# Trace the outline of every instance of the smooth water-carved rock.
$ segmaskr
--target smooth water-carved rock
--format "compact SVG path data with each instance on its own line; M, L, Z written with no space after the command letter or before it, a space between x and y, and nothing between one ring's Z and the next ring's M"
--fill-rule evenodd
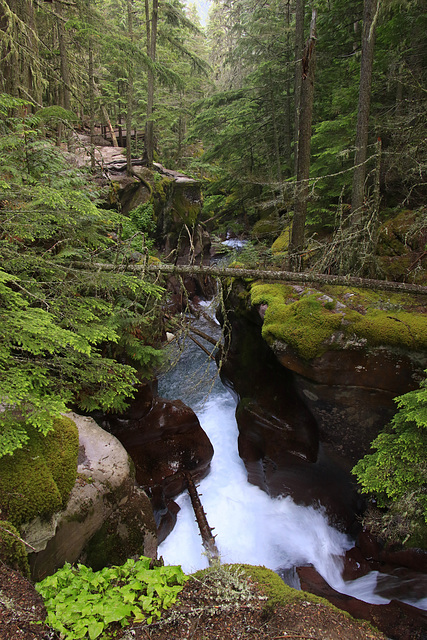
M143 399L143 408L140 407L140 399L145 397L142 387L128 410L119 416L105 416L109 429L114 432L133 460L138 484L149 493L152 503L158 527L159 541L163 540L173 527L176 517L177 509L172 499L187 489L183 472L190 472L196 481L204 477L209 471L213 450L211 442L201 427L197 417L192 410L179 400L171 401L158 397L152 398L150 406Z
M254 310L263 309L262 337L270 346L280 364L292 373L297 392L318 423L320 439L328 451L341 457L349 469L369 451L370 444L396 411L395 397L418 387L427 366L427 318L425 297L371 292L349 287L325 287L321 290L302 286L253 283L250 294Z
M301 589L322 597L326 599L340 609L349 612L353 617L367 620L387 635L391 640L424 640L427 636L427 612L410 605L394 599L391 592L388 597L384 590L382 595L391 599L391 603L377 605L367 603L354 597L339 593L329 586L313 567L298 567L297 571L301 585ZM408 592L404 595L408 596Z
M30 564L33 577L37 581L52 573L67 561L73 563L80 557L86 545L105 523L112 519L117 522L121 541L123 562L130 556L138 553L155 557L157 548L157 542L153 516L149 500L136 490L129 458L126 451L116 438L99 427L93 419L72 413L68 416L76 423L79 433L78 477L65 509L55 515L48 521L43 521L38 518L22 527L23 538L37 550L30 555ZM140 527L138 536L130 536L125 513L137 509ZM108 536L106 530L105 545Z

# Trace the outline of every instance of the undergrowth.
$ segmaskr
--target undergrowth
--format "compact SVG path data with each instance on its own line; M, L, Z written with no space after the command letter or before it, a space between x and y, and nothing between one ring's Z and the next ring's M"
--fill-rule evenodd
M187 579L180 566L163 566L150 568L151 559L141 556L137 561L130 559L122 566L106 567L96 572L82 564L74 567L67 563L53 575L46 578L35 586L43 598L48 614L46 622L67 640L76 640L87 637L94 640L103 634L112 623L119 623L123 628L131 623L145 622L149 624L154 620L160 618L162 611L174 604Z

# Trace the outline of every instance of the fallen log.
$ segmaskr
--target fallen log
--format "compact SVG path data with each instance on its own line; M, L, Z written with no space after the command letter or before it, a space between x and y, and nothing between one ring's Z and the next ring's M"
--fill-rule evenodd
M208 559L210 565L215 560L219 560L219 552L216 545L215 538L212 534L212 530L209 525L207 519L191 474L187 471L183 472L187 485L188 492L190 497L204 547L207 553Z
M349 276L322 274L307 272L295 272L271 270L236 268L221 268L214 266L190 265L175 265L162 263L146 265L130 264L116 265L104 263L83 263L73 262L70 266L75 269L86 269L103 271L121 271L145 274L150 273L170 275L176 274L181 275L205 275L220 278L241 278L259 280L289 282L297 284L323 284L363 288L375 290L406 293L417 295L427 295L427 286L408 283L380 280Z

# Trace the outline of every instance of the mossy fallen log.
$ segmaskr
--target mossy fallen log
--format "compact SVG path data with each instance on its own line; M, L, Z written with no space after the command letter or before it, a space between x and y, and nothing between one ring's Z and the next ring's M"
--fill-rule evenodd
M293 272L278 270L249 269L237 267L220 268L215 266L191 265L177 265L158 263L146 265L130 264L115 265L104 263L82 263L74 262L70 266L75 269L86 269L104 271L120 271L138 273L144 275L148 273L170 275L201 275L222 278L239 278L259 280L289 282L297 284L322 284L344 286L351 286L361 288L384 291L407 293L418 295L427 295L427 286L408 283L371 279L344 275L334 275L305 272Z

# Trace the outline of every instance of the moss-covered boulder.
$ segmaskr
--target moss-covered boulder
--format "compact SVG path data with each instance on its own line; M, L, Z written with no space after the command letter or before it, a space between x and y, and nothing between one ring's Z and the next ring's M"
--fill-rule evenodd
M0 460L0 509L4 517L17 527L37 516L48 518L65 506L76 479L78 448L78 433L75 423L63 415L54 421L54 428L45 436L34 430L29 430L30 438L27 444L21 449L15 451L12 456L3 456Z
M154 518L150 503L146 495L136 489L133 466L125 450L116 438L102 429L93 419L72 413L68 417L78 430L78 457L75 461L74 475L75 479L66 508L59 506L53 515L34 518L21 525L21 536L35 549L29 556L32 577L37 580L53 572L67 561L72 563L85 556L85 548L94 535L101 530L102 535L98 535L98 543L106 549L111 548L110 533L114 538L114 546L120 547L124 560L133 555L149 555L155 557L157 549L157 539ZM135 525L136 513L139 520L139 529Z
M277 255L286 252L288 249L291 237L291 226L287 226L276 239L273 243L271 248L273 255Z
M354 463L369 450L370 443L395 411L393 398L415 388L427 365L427 297L373 292L349 287L329 287L315 288L278 284L253 283L250 292L251 305L263 316L262 335L284 367L294 372L299 392L315 416L321 428L321 439Z
M18 571L24 576L29 578L30 574L28 560L25 545L20 536L19 531L15 528L11 522L5 521L0 521L0 562Z
M414 353L421 352L427 353L427 311L424 304L427 299L396 294L381 293L346 287L325 287L320 290L289 285L254 283L251 288L251 305L267 304L268 308L265 313L262 335L270 345L278 340L293 348L300 358L307 361L320 357L330 350L337 351L364 348L372 349L377 347L394 348Z

